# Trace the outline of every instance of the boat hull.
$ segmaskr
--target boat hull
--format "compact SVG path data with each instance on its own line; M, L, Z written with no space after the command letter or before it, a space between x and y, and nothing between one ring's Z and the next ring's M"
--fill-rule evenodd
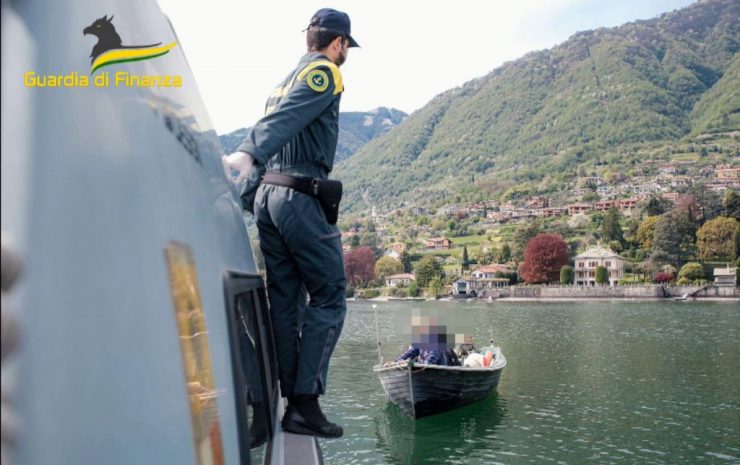
M452 410L484 398L498 385L505 362L504 360L493 368L479 369L456 367L444 367L428 365L403 365L388 367L375 366L374 370L378 375L387 397L403 411L414 418L420 418Z

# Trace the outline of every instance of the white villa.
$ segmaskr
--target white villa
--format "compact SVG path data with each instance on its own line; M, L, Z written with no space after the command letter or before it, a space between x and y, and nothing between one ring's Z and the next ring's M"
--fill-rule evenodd
M471 273L471 277L474 279L485 279L496 278L495 274L498 272L510 272L512 271L507 265L503 264L493 264L489 265L484 265L478 268Z
M597 246L586 251L575 257L575 267L574 271L575 277L575 284L583 286L592 286L596 285L596 270L599 266L603 266L608 270L609 276L609 284L612 286L616 285L620 279L624 278L624 260L617 254L612 251L601 246Z
M736 278L737 268L730 268L729 265L725 268L715 268L714 271L715 285L722 286L736 286Z
M394 249L390 249L385 252L384 256L387 256L393 258L397 260L400 260L401 254L397 251Z
M394 287L400 284L407 286L411 283L410 282L415 280L414 275L406 273L401 273L403 274L398 274L385 277L385 282L386 286L390 287Z

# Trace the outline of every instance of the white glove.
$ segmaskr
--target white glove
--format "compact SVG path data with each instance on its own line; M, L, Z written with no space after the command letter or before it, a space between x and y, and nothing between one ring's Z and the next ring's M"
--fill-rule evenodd
M222 156L222 163L227 179L232 179L231 171L236 171L239 173L234 182L238 184L243 180L248 178L249 175L254 168L254 158L248 153L241 151L237 151L227 156Z

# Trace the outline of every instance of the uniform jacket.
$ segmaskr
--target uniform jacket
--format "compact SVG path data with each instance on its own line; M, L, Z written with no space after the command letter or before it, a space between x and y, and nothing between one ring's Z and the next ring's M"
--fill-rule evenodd
M270 171L280 171L312 177L326 178L333 167L338 135L339 104L343 87L341 74L337 66L322 54L311 52L303 56L294 70L273 91L266 103L265 115L250 131L238 150L251 154L258 163Z

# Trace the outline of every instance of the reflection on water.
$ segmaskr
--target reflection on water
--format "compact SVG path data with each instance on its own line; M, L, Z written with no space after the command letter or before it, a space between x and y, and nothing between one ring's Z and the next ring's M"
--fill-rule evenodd
M375 416L377 447L389 464L448 463L465 462L465 458L476 452L497 450L497 429L506 413L506 400L494 392L488 398L462 408L442 414L424 418L415 421L390 402Z
M472 331L477 346L488 342L492 328L496 344L501 346L508 362L496 392L483 401L454 411L413 421L388 401L372 367L378 360L373 309L369 303L351 303L341 338L331 362L327 394L321 401L328 416L346 426L343 439L320 441L329 465L369 464L498 464L517 465L540 464L740 464L740 306L735 302L604 302L558 303L523 302L465 303L446 302L378 304L382 356L387 360L397 357L410 342L402 334L414 308L438 312L454 333Z

